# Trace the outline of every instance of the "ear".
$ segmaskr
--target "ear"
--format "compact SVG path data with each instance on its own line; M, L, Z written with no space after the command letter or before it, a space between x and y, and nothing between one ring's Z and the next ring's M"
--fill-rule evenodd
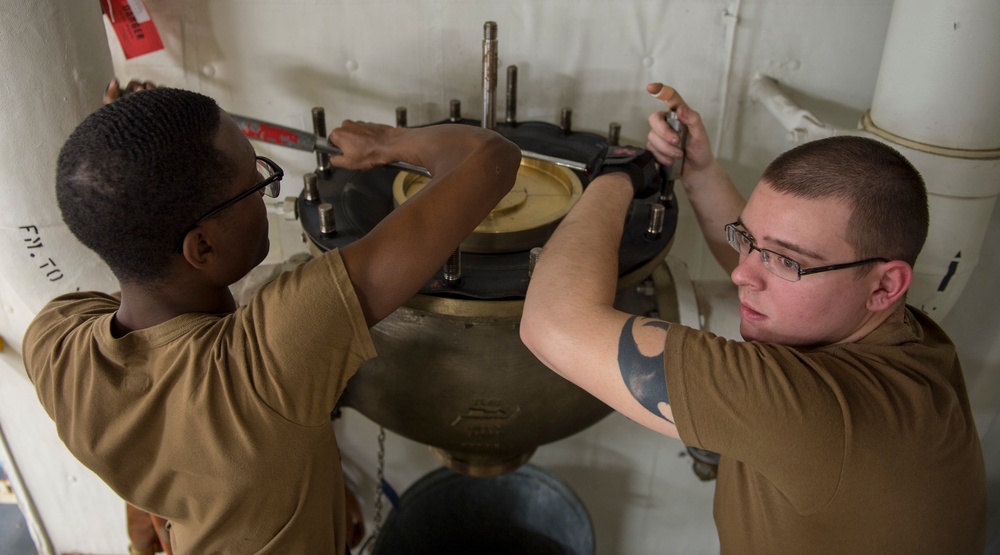
M874 312L884 311L894 306L904 297L912 282L912 269L908 263L898 260L882 263L878 270L876 286L868 298L867 308Z
M194 269L203 270L210 266L217 258L218 254L214 246L211 236L206 230L204 226L201 225L190 231L184 238L182 245L182 256Z

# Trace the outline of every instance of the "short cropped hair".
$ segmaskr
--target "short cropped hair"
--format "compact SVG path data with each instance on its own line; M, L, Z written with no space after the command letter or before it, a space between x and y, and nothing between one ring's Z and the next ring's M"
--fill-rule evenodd
M880 258L906 261L912 268L926 240L929 223L928 199L924 182L920 174L904 156L890 146L876 140L857 136L837 136L804 143L782 154L765 169L761 179L775 191L809 199L834 198L846 201L851 210L846 239L853 247L859 259Z
M75 236L104 260L121 282L155 283L165 277L182 232L207 210L228 194L235 164L213 145L221 120L221 110L213 99L197 93L178 89L159 88L129 94L97 110L77 126L59 152L56 175L56 196L64 221Z

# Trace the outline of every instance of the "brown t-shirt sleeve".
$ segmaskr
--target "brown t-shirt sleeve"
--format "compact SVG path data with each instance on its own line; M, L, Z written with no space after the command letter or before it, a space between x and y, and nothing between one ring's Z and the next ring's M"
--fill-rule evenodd
M809 353L774 345L726 340L709 333L673 324L668 331L665 347L665 367L669 399L681 438L686 444L716 452L744 463L770 480L794 503L815 505L831 498L837 487L842 466L846 431L841 393L825 366L823 353ZM803 511L819 508L802 506Z
M96 322L108 323L120 304L118 300L106 294L90 292L76 292L60 296L47 303L28 326L23 341L23 358L26 372L36 389L40 402L52 418L58 421L63 417L71 417L71 403L78 398L77 392L87 389L73 372L67 370L90 362L96 355L85 346L92 345Z
M233 318L233 348L230 356L242 356L253 389L270 408L290 420L305 425L316 425L328 420L330 413L343 391L347 381L362 363L376 355L360 305L338 251L331 251L277 278L262 288Z

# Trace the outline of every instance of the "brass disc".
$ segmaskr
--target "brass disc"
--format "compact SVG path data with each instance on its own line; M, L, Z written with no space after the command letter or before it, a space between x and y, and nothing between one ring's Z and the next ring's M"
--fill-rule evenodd
M524 251L544 244L561 220L578 200L583 190L581 181L571 170L548 162L522 158L515 184L512 189L461 244L461 251L475 253L496 253ZM427 177L407 172L400 172L393 182L393 195L395 206L400 205L415 194L430 181Z

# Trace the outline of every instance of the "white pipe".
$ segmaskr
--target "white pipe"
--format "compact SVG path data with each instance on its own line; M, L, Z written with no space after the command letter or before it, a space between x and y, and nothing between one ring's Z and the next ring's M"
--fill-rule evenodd
M959 296L978 261L987 226L1000 190L1000 110L995 102L1000 95L1000 3L995 0L895 0L871 110L862 121L863 128L900 150L921 171L927 184L931 214L931 227L928 241L914 269L916 274L908 299L939 320L945 316Z
M995 151L989 157L997 157L1000 146L1000 112L997 108L997 93L1000 89L1000 5L997 0L895 0L893 7L871 109L871 120L874 125L891 133L919 143L952 149Z
M846 130L839 129L828 126L816 116L798 105L781 90L776 80L768 76L756 73L749 86L749 94L752 99L762 104L778 121L789 132L788 139L795 143L799 143L835 135L847 134Z
M762 103L787 130L793 143L842 134L869 136L883 141L903 153L923 175L928 191L931 222L928 240L914 267L914 281L907 300L941 321L957 300L978 262L988 223L1000 190L1000 112L994 100L1000 96L1000 19L1000 3L995 0L957 0L939 1L895 0L871 111L863 116L859 130L845 130L828 126L786 96L773 79L758 74L750 84L749 96Z

